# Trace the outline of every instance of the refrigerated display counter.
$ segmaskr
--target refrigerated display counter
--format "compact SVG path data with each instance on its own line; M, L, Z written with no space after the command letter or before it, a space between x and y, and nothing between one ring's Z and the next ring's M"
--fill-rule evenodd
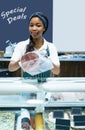
M20 125L18 121L21 113L21 109L24 108L28 110L32 116L33 117L38 113L43 113L44 126L43 129L48 130L56 130L58 126L54 124L57 121L57 117L56 119L54 119L55 115L53 117L55 110L59 110L63 111L63 115L64 115L62 120L67 120L71 122L70 126L68 126L68 130L72 130L74 129L76 130L81 129L85 129L85 127L84 125L80 126L75 126L75 124L73 122L73 116L71 114L72 109L79 109L79 112L82 108L82 113L84 114L80 115L78 113L78 116L81 116L81 119L84 118L85 114L85 78L83 77L59 77L47 78L45 82L38 83L37 79L31 79L19 77L15 78L16 77L8 78L10 77L6 77L4 78L0 78L0 110L2 114L1 117L3 117L3 113L7 114L8 116L11 112L12 116L12 119L16 121L11 123L13 128L14 126L13 130L23 130L22 128L18 128L18 126L14 125L14 123ZM6 120L6 118L3 118L3 120ZM62 119L60 118L58 118L59 119L58 121ZM10 115L9 118L11 118Z

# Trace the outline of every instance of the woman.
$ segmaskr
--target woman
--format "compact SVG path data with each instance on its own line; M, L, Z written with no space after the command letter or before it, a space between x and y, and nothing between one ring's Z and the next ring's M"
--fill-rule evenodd
M24 41L19 42L16 47L13 54L10 62L8 67L9 71L13 72L14 71L18 70L20 68L20 64L19 64L22 57L22 56L28 52L37 51L40 53L42 52L43 54L47 55L47 58L50 58L52 62L53 66L52 70L51 68L51 73L55 75L58 75L60 71L60 64L56 48L53 43L51 43L45 40L43 36L43 34L47 31L48 27L48 20L46 16L42 13L40 12L36 12L32 14L29 19L29 28L30 38ZM45 76L45 73L44 74Z

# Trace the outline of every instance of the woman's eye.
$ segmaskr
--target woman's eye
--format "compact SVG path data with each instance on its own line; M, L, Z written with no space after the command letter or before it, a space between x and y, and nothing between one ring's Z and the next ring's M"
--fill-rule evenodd
M39 24L35 25L38 27L41 27L41 25Z
M36 25L31 24L28 26L32 27L36 26L37 27L41 27L41 25L40 24L36 24Z
M28 26L33 27L33 25L31 24Z

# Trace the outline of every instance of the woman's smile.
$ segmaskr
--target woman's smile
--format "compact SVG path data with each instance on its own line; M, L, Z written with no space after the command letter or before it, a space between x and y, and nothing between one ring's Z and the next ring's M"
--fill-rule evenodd
M34 31L33 32L32 30L31 35L34 37L38 35L38 32Z

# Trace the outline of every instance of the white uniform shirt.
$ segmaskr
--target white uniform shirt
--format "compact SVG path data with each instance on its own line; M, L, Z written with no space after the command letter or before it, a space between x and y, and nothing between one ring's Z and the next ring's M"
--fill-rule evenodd
M51 59L52 63L56 65L60 65L59 59L58 55L57 50L54 44L49 42L44 39L44 43L40 49L38 51L41 53L39 54L46 55L47 51L46 53L47 46L49 48L49 52L50 54L49 58ZM27 40L19 42L16 46L13 54L11 58L11 61L17 61L21 59L21 57L25 54L26 50L27 44L29 44L29 39L27 39Z

